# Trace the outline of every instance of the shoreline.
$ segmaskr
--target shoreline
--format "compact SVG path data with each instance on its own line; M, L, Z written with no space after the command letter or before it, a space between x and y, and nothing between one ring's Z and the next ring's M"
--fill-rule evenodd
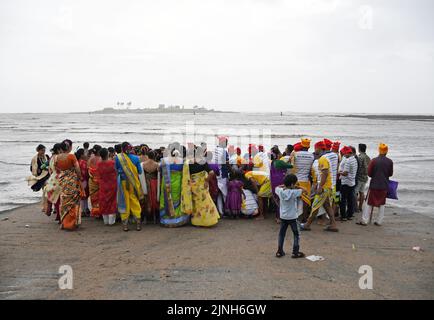
M398 205L399 204L386 204L386 208L388 208L391 210L395 209L398 210L403 210L408 214L415 214L423 216L429 218L434 219L434 215L420 212L414 210L408 209L406 207ZM35 206L39 205L42 201L38 201L34 202L20 205L14 208L5 210L4 211L0 211L0 217L4 214L17 210L31 206Z
M434 299L434 280L431 275L434 265L434 220L420 214L411 212L403 208L387 207L384 224L381 228L373 225L365 227L355 225L355 221L339 223L340 233L324 233L321 226L314 224L311 232L301 232L301 250L307 255L322 255L326 260L318 262L312 262L306 259L291 259L289 254L293 236L288 232L285 243L286 256L279 259L274 257L279 227L270 213L264 221L222 219L216 227L207 229L188 226L177 228L164 228L154 224L144 225L141 231L122 232L120 224L110 227L105 227L99 219L83 218L82 226L77 231L67 232L60 230L53 217L48 217L40 212L38 205L30 205L9 211L8 220L0 220L0 267L0 299L263 299ZM58 289L59 269L63 265L70 265L74 272L74 290L62 290ZM357 272L360 265L369 265L373 267L374 290L361 290L357 285L361 275ZM417 252L412 250L412 246L420 246L423 251Z

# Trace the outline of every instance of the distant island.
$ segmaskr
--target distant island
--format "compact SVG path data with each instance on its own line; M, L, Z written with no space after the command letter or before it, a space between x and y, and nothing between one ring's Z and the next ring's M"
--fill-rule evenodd
M203 107L195 106L190 108L182 106L176 105L172 105L166 106L163 104L161 104L157 107L129 108L131 107L121 108L107 107L100 110L89 112L95 114L116 114L135 113L139 114L144 113L187 113L191 114L202 113L234 113L236 112L224 111L219 111L214 109L210 109Z

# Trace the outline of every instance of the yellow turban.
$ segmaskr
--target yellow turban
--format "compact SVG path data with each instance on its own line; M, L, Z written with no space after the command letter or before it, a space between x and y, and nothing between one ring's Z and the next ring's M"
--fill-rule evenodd
M379 153L382 155L384 155L388 153L388 146L386 144L382 143L380 143L379 146Z
M306 148L310 148L311 139L306 138L302 138L301 141L301 143L302 147Z

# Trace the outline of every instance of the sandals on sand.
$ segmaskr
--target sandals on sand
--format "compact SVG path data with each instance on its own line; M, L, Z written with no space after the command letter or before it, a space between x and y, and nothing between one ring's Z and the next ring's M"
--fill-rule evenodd
M301 252L296 253L298 254L292 254L291 258L301 258L305 257L305 254Z
M362 222L356 222L357 225L366 226L367 226L367 224Z
M126 225L123 226L123 231L128 232L129 230L128 226Z
M311 228L310 227L306 227L304 223L303 223L301 224L300 225L300 230L303 231L311 231Z
M137 223L136 230L139 231L141 230L141 223Z
M284 255L285 257L285 252L281 251L277 251L276 253L276 257L279 258L283 257Z

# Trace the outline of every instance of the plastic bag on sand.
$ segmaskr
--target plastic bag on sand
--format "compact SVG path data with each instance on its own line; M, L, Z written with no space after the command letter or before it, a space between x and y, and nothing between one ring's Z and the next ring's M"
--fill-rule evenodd
M313 262L326 260L324 258L324 257L317 255L312 255L308 256L305 258Z
M416 246L411 249L418 252L423 251L421 247L417 246Z

